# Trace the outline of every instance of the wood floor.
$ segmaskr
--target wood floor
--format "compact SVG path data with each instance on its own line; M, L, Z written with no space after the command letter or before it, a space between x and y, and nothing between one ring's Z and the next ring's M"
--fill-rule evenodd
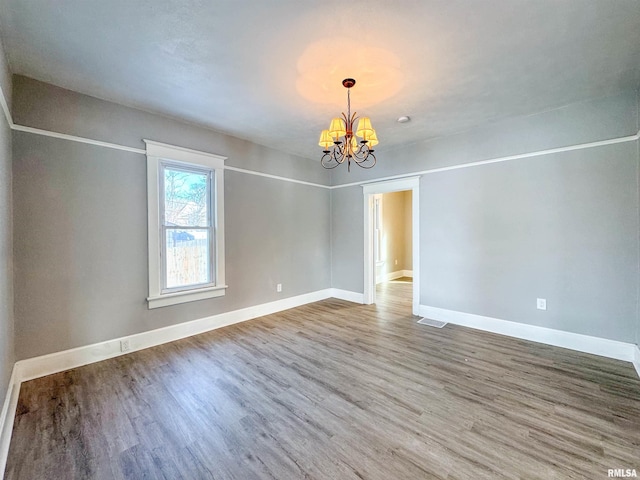
M640 383L631 364L449 325L441 329L416 324L410 313L410 282L391 282L380 286L377 306L364 306L332 299L25 383L21 390L5 479L348 479L423 479L569 478L605 479L609 468L640 468Z

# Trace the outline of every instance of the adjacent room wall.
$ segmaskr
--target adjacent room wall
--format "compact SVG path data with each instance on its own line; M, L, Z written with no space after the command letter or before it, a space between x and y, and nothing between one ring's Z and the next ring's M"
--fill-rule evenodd
M407 204L406 195L409 194L409 213L411 208L411 191L382 194L382 264L376 266L376 283L382 282L390 274L400 271L412 269L411 260L411 217L410 212L408 217L409 227L409 236L407 240Z
M13 258L12 225L13 221L12 206L12 148L10 127L4 112L0 112L0 404L4 401L15 360L14 351L13 288ZM0 87L4 96L10 96L12 87L3 48L0 43Z
M330 287L330 195L328 189L233 171L225 171L225 229L227 294L223 297L149 310L145 299L148 293L147 252L146 166L145 155L18 131L14 133L15 284L16 358L23 359L137 333ZM142 137L228 156L226 164L321 184L329 183L328 174L315 163L214 132L61 89L21 77L15 77L14 118L15 123L143 149ZM283 284L283 293L276 293L276 283Z
M638 193L638 141L625 142L422 175L420 182L420 244L421 304L430 306L628 342L635 342L637 326L639 240ZM334 186L490 159L635 135L638 130L637 92L623 92L618 95L572 105L544 113L498 122L464 133L407 146L390 152L378 149L378 163L373 170L333 170ZM339 278L340 288L363 292L363 206L361 185L332 189L333 202L334 248L334 282ZM548 311L536 310L537 297L547 298Z

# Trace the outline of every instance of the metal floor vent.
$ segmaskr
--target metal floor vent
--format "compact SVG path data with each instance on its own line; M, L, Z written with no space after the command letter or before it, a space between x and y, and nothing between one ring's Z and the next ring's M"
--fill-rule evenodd
M445 322L429 319L427 318L421 318L417 323L434 327L439 328L441 328L448 324Z

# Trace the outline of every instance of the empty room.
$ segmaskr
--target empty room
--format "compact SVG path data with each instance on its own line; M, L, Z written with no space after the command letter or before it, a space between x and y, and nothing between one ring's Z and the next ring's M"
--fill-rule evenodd
M640 6L639 0L434 0L323 2L284 0L2 0L0 8L0 475L4 480L133 479L399 479L583 479L636 478L640 473Z

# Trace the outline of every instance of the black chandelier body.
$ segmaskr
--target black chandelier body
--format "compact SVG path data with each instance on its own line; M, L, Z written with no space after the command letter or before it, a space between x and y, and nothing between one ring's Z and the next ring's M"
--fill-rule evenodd
M375 130L371 126L369 117L358 117L356 111L351 115L350 98L350 89L355 85L356 81L350 77L341 82L347 90L347 113L342 113L342 118L338 117L333 119L328 130L323 130L320 136L319 145L324 148L320 164L327 169L332 169L346 162L349 171L352 162L363 168L371 168L377 163L373 148L378 142ZM360 121L354 130L356 120Z

